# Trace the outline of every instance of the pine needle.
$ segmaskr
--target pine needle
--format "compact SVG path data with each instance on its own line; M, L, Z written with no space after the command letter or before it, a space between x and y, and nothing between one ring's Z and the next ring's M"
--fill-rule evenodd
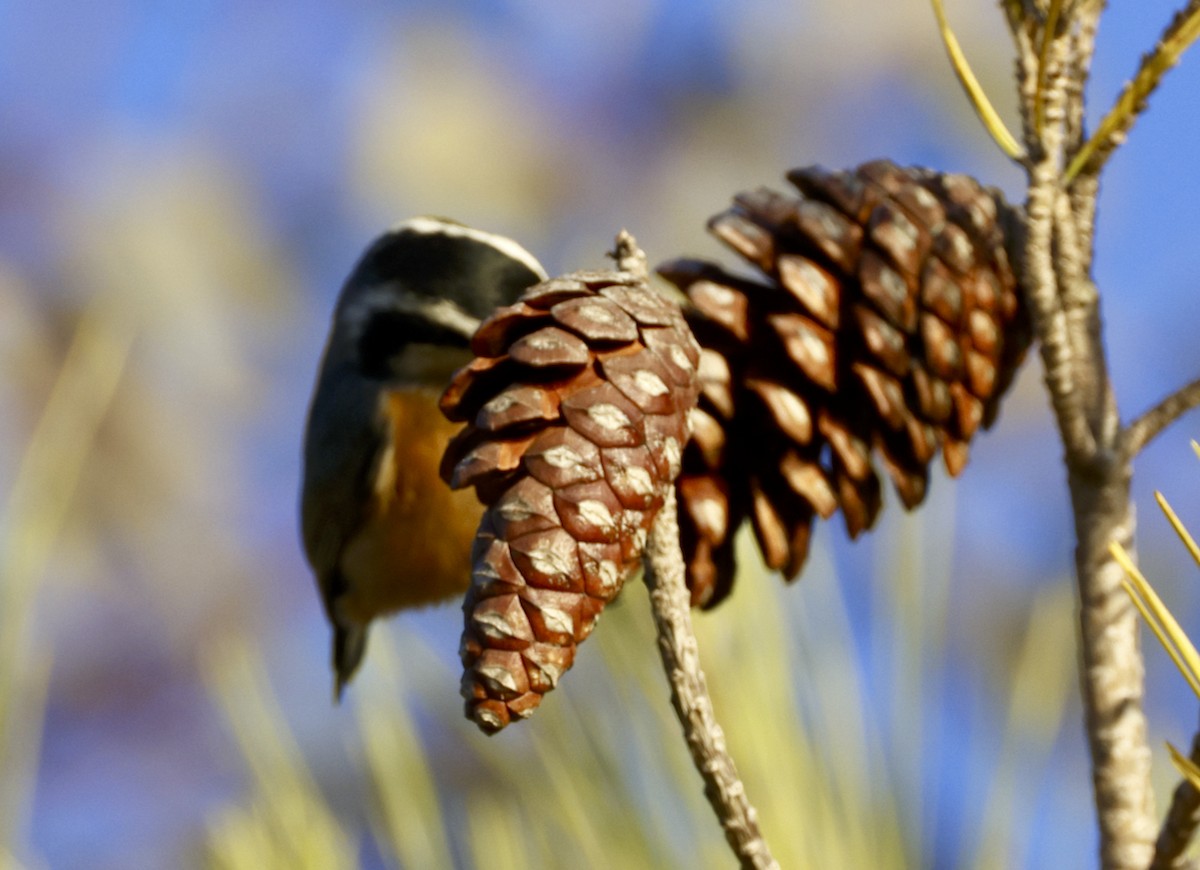
M1110 547L1110 551L1126 573L1128 579L1122 582L1131 599L1189 684L1193 691L1200 698L1200 654L1146 579L1134 564L1125 549L1115 542Z
M1195 561L1200 565L1200 548L1164 497L1161 492L1155 491L1155 498L1167 518Z
M941 37L957 77L985 128L1000 149L1014 161L1022 161L1025 156L1024 150L1003 122L970 67L945 14L942 0L931 0Z
M1173 745L1168 742L1167 746L1173 762L1183 775L1195 788L1200 789L1200 766L1197 766L1191 759L1184 755Z

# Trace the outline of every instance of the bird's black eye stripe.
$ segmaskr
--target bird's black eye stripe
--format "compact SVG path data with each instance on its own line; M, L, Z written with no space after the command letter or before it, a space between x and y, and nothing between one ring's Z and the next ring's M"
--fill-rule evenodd
M366 323L359 338L357 346L360 367L367 377L386 378L391 374L390 362L393 358L411 344L429 344L447 347L468 348L470 339L458 332L414 314L391 311L374 313Z

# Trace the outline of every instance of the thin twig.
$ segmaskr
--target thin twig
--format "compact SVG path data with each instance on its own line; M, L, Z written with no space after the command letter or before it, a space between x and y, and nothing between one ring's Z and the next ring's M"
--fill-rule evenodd
M1200 825L1200 791L1185 777L1175 789L1170 806L1159 833L1155 846L1155 851L1150 870L1174 870L1190 866L1190 861L1183 856ZM1200 730L1192 740L1189 757L1193 763L1200 764Z
M671 688L672 703L681 724L693 761L705 784L705 793L742 868L779 869L758 827L756 809L750 804L733 760L726 747L723 730L716 718L699 660L698 647L690 616L691 603L685 580L686 571L679 536L676 495L672 486L650 532L643 556L645 582L649 590L651 606L658 633L658 646ZM648 276L647 260L632 234L623 228L617 235L612 256L618 268L646 280Z
M1137 74L1125 87L1115 103L1091 137L1073 158L1064 175L1064 182L1068 183L1080 173L1096 175L1109 156L1122 141L1146 106L1148 98L1158 86L1165 75L1179 60L1184 52L1200 35L1200 0L1190 0L1186 6L1175 15L1152 52L1144 56Z
M1067 60L1071 67L1068 78L1068 107L1067 128L1069 153L1074 154L1082 144L1084 134L1085 108L1084 92L1089 78L1095 49L1096 36L1106 0L1086 0L1075 5L1071 12L1071 31L1067 36L1071 44Z
M940 34L956 75L981 121L999 148L1014 161L1021 162L1026 158L1024 151L1013 135L1007 128L975 76L950 26L944 10L942 0L931 0Z
M1123 434L1123 452L1126 457L1133 458L1169 425L1188 411L1200 406L1200 378L1179 389L1162 400L1127 426Z
M758 828L756 811L749 801L733 760L727 749L722 728L716 719L699 660L697 644L690 618L690 597L685 584L685 569L680 545L676 498L672 487L653 526L644 553L645 577L658 634L658 646L671 687L672 703L682 727L694 764L705 782L705 793L719 819L727 839L743 868L779 868Z
M1011 28L1016 54L1016 80L1018 100L1018 110L1021 117L1023 134L1026 150L1040 141L1040 135L1037 131L1033 109L1038 83L1039 67L1035 28L1024 20Z

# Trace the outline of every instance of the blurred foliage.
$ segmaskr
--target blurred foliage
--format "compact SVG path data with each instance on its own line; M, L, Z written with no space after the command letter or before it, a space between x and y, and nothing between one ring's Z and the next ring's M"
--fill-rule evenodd
M363 770L363 788L354 798L369 803L370 852L399 867L726 867L730 859L682 743L653 650L654 638L643 587L628 588L582 655L590 658L529 722L500 738L485 739L463 718L450 691L457 677L416 635L398 629L374 638L370 667L355 692L360 738L354 751ZM855 653L850 621L827 563L808 584L802 609L765 576L756 578L755 593L735 595L725 620L702 619L698 624L703 661L730 746L782 867L929 867L931 857L913 837L912 811L929 798L888 760L913 749L889 737L886 712L867 690ZM1061 586L1035 601L1011 674L1012 693L995 775L985 806L986 834L976 847L958 855L952 866L1012 867L1025 849L1032 808L1019 785L1041 766L1061 728L1071 672L1073 638L1060 630L1072 607ZM222 810L224 822L210 828L209 851L215 867L301 866L283 857L301 839L273 819L284 817L294 801L308 806L320 847L337 807L322 808L263 679L240 678L247 665L241 656L212 677L253 777L249 810ZM935 661L944 655L944 635L934 628L914 637L898 637L900 655ZM945 602L930 601L919 576L905 576L922 612ZM917 697L898 698L901 715L921 714ZM419 728L412 709L431 717Z
M250 805L244 809L235 807L223 808L211 822L210 863L214 868L296 868L300 870L335 870L355 866L348 836L342 831L333 813L327 808L273 699L261 662L242 640L225 638L211 649L203 669L212 693L223 708L252 779Z
M0 519L0 579L0 726L0 843L12 844L27 813L23 805L33 781L49 672L49 646L34 634L33 608L38 582L51 556L98 431L125 368L134 331L127 311L120 311L120 302L109 295L97 295L82 316L18 471Z

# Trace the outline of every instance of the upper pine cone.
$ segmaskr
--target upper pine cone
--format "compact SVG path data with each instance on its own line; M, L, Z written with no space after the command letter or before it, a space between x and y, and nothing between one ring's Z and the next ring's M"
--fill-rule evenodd
M447 449L441 472L455 489L473 484L487 509L474 546L472 582L464 603L466 621L461 650L465 670L462 687L469 717L491 734L516 717L528 717L573 661L575 646L589 634L606 602L613 599L637 564L651 524L680 468L681 454L688 437L688 412L696 403L699 349L677 305L650 290L644 278L628 272L577 272L533 286L514 306L501 309L480 326L471 344L477 359L458 372L442 398L442 410L452 420L469 422Z
M678 483L680 521L694 605L713 606L729 592L734 576L733 536L744 519L750 519L767 565L793 580L805 562L814 514L827 518L840 507L852 538L873 525L881 505L880 483L871 456L876 449L905 507L912 508L925 497L929 464L940 446L948 473L956 476L967 462L968 442L980 426L989 426L1031 340L1029 321L1005 251L1004 204L998 193L982 189L972 178L874 161L851 171L829 172L814 166L787 174L801 196L762 189L736 196L733 207L710 220L709 230L763 274L755 278L738 277L713 262L685 259L664 264L658 271L686 292L694 307L687 317L702 346L700 405L693 413L694 432Z

